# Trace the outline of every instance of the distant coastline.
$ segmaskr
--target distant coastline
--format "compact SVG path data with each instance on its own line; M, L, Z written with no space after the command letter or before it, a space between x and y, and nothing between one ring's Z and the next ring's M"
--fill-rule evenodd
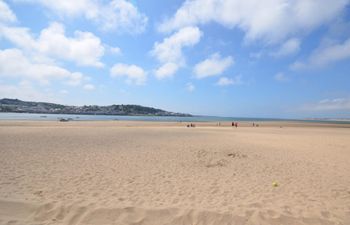
M16 113L49 114L60 114L83 115L104 115L127 116L168 116L187 117L191 117L191 114L170 112L165 110L137 105L119 105L99 106L95 105L73 106L44 102L23 101L18 99L13 99L5 98L0 100L0 112L9 113Z

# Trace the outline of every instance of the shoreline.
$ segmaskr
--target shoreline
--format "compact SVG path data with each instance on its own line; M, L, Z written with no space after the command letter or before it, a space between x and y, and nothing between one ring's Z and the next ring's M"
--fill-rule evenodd
M204 123L228 123L233 121L243 123L254 123L252 122L261 123L302 123L331 124L343 124L350 125L350 120L338 119L340 120L332 119L293 119L271 118L260 118L238 117L229 117L207 116L202 116L194 115L190 117L168 116L134 115L101 115L79 114L51 114L29 113L8 113L0 112L0 121L8 121L6 120L15 121L56 121L60 119L70 119L73 121L134 121L144 122L146 121L155 122L181 122Z
M85 120L75 120L63 122L50 120L0 120L0 126L14 126L19 125L23 126L27 125L29 126L34 124L39 125L56 126L74 126L74 124L77 124L85 126L94 125L99 126L110 125L130 127L140 127L144 126L163 127L169 126L172 127L187 127L187 125L192 123L196 125L196 127L208 127L225 128L232 127L231 122L225 121L206 122L196 121L180 121L182 122L174 121L143 121L121 120L101 120L97 121ZM258 129L264 127L287 128L297 127L299 128L305 127L313 128L311 127L318 128L322 127L325 128L350 128L350 124L344 123L338 123L328 122L326 123L314 122L286 121L235 121L239 124L237 128L250 128ZM253 123L259 126L257 127L253 127Z

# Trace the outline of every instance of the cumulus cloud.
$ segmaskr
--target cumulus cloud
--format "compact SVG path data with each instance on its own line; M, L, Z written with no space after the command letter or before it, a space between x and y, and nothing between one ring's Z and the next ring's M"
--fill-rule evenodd
M182 48L185 47L192 46L198 43L202 35L202 33L198 27L185 27L180 30L169 37L165 38L161 43L156 42L151 53L154 56L161 62L179 62L184 61L182 52Z
M36 48L37 45L28 28L22 27L13 27L2 25L0 23L0 37L5 38L11 42L15 45L21 48L31 49L32 48Z
M169 62L171 63L166 63L164 64L155 71L155 74L156 78L161 79L172 77L176 72L179 68L179 65L175 63L173 63Z
M314 103L308 104L302 107L302 110L307 111L337 111L342 110L349 111L350 109L350 98L336 98L334 99L324 99L318 102Z
M157 42L155 43L151 52L151 55L155 57L162 64L156 71L156 78L160 79L173 76L179 68L185 64L185 59L182 50L184 47L188 47L193 46L199 42L202 35L202 33L198 27L184 27L170 36L164 39L161 43Z
M82 81L84 77L82 73L76 72L71 72L61 67L54 65L33 62L30 58L26 57L21 50L17 49L7 49L3 50L0 50L0 77L7 77L25 79L29 79L38 81L43 84L48 84L52 80L61 80L65 82L70 85L79 85Z
M36 40L27 28L20 27L0 26L0 35L19 47L28 51L32 51L33 53L55 58L74 62L79 65L101 67L104 65L100 60L103 55L105 50L99 38L92 33L88 32L76 31L74 33L74 37L66 37L64 26L59 23L51 23L48 28L42 30L38 38Z
M51 55L55 57L75 62L82 65L89 65L99 67L103 66L100 60L104 53L104 48L101 43L100 39L90 32L74 31L74 38L66 37L64 27L62 24L57 23L53 23L46 29L42 30L39 38L37 42L39 51L47 55Z
M233 57L232 56L228 56L224 58L218 53L215 53L208 58L201 62L195 65L195 66L193 70L196 78L200 79L212 76L220 75L221 74L234 63Z
M165 20L159 27L159 31L167 32L178 29L182 27L215 22L229 28L239 28L245 32L245 39L249 41L256 40L262 40L268 43L278 42L292 35L302 32L307 32L329 22L340 15L350 1L346 0L324 0L321 4L319 0L269 0L265 1L255 0L248 0L244 1L238 0L208 0L204 1L200 0L186 0L176 12L173 16Z
M333 43L325 46L321 46L316 49L308 58L305 62L299 61L297 61L291 65L291 69L297 70L301 69L312 68L316 68L326 66L333 63L350 58L350 38L341 43Z
M239 85L243 83L241 77L242 79L241 75L239 75L233 78L223 77L222 77L217 81L216 85L221 86L222 86Z
M0 98L9 98L7 97L15 98L23 100L36 101L46 101L50 102L57 101L57 98L56 98L49 92L41 90L40 91L35 88L30 82L26 81L21 81L18 85L0 84Z
M134 65L123 64L119 63L120 64L116 64L110 69L110 73L111 77L126 77L126 81L130 84L141 85L145 84L147 78L147 74L141 67Z
M6 3L2 0L0 0L0 22L8 23L12 23L17 21L16 15L15 15Z
M296 38L291 38L281 45L281 46L276 52L272 53L272 56L277 57L282 57L295 54L299 52L300 48L300 40Z
M106 2L101 0L62 0L58 1L54 0L17 0L17 2L22 2L39 4L61 17L82 17L97 24L101 29L132 33L134 34L143 32L145 30L148 20L147 16L139 11L130 1L124 0L114 0Z

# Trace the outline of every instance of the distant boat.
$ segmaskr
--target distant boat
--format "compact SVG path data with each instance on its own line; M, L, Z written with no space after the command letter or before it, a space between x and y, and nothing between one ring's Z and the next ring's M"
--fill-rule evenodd
M73 120L72 118L64 119L66 118L59 118L58 120L61 122L67 122Z
M46 115L42 115L39 117L43 118L47 118L47 116Z

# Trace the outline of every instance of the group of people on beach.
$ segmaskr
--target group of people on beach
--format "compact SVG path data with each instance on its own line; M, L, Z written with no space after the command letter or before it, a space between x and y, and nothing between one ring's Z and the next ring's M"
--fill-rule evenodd
M237 128L238 127L238 123L236 122L232 122L232 127L236 127ZM195 127L195 124L191 123L186 125L188 126L186 127ZM218 124L217 122L217 126L221 126L221 125L220 121Z
M191 123L186 126L188 127L195 127L195 124Z
M238 127L238 123L236 122L232 122L232 127L236 127L237 128ZM221 123L219 122L218 121L217 126L221 126Z
M238 125L238 122L234 122L234 120L231 124L232 127L236 127L237 129ZM186 125L188 126L186 127L195 127L195 124L191 123ZM253 127L259 127L259 124L253 122ZM218 121L217 126L221 126L221 123L219 122Z

